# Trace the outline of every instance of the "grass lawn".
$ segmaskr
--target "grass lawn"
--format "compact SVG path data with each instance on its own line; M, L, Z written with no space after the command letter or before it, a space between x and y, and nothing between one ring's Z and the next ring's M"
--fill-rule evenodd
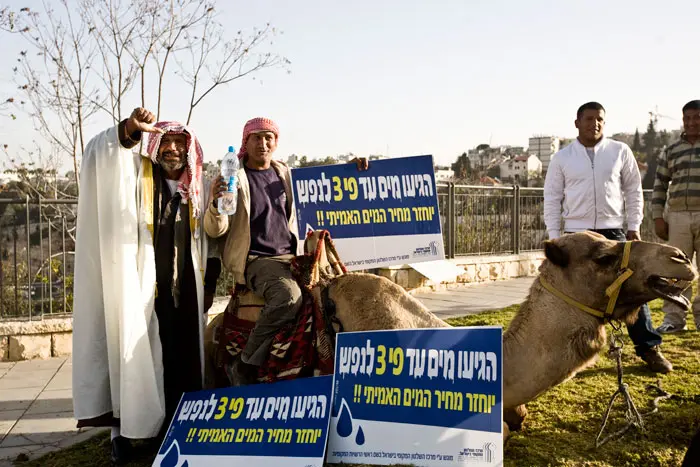
M596 451L594 443L604 411L616 387L616 373L614 362L603 355L595 367L579 374L576 378L559 386L528 405L529 413L522 431L514 434L508 442L505 450L506 466L646 466L679 466L690 439L700 425L700 333L687 332L664 336L663 353L675 365L672 374L658 376L646 370L645 364L635 354L630 341L625 332L624 364L625 378L638 409L643 413L647 412L656 393L646 389L646 385L660 381L663 388L674 396L659 403L659 412L646 417L646 434L632 429L622 439L610 441ZM35 467L109 466L109 442L107 433L75 446L20 465ZM507 325L519 307L515 306L464 318L450 320L451 324L458 326L493 325ZM611 414L605 434L611 433L623 425L623 406L619 397ZM658 326L662 321L661 300L650 302L654 324ZM138 467L152 465L148 452L143 452L138 461L130 465Z

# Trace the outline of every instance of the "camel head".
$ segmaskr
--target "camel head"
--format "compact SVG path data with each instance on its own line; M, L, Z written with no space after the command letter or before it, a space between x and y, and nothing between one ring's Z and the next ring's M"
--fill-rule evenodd
M601 235L590 231L565 235L555 240L545 242L545 259L540 268L541 277L562 293L582 304L598 310L605 310L608 304L606 290L621 274L625 243L606 239ZM633 272L622 284L612 318L631 323L635 321L639 306L656 298L663 298L686 309L690 302L681 293L698 278L698 273L688 257L679 248L657 243L634 241L631 246L627 267Z

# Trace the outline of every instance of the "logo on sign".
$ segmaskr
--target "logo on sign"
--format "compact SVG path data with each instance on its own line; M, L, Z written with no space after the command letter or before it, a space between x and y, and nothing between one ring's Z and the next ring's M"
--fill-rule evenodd
M427 246L414 249L413 254L414 257L431 256L437 256L438 252L437 243L436 241L431 241Z
M480 448L470 448L468 447L461 450L458 454L458 461L467 463L472 462L481 462L492 463L494 455L494 447L493 443L487 442Z

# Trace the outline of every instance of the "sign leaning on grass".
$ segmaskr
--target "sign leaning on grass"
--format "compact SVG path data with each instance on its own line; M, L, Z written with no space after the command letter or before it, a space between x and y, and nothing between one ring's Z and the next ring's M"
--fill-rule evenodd
M284 467L323 467L331 404L332 375L272 383L184 393L153 466L164 467L183 467L244 465L248 467L262 467L272 465Z
M328 230L343 262L349 271L445 259L432 156L427 155L371 161L367 171L358 171L356 164L342 164L292 169L292 181L299 233L303 236L311 230Z
M333 400L329 437L328 462L339 463L383 465L404 464L419 466L501 466L503 459L502 422L502 327L477 327L342 333L337 335Z

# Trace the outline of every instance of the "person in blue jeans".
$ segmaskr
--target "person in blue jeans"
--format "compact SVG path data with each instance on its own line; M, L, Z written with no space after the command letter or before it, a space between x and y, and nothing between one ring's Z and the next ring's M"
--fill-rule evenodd
M561 235L563 217L564 234L582 231L593 231L615 241L632 241L641 240L639 232L643 217L643 200L641 179L636 161L630 148L626 144L603 137L606 110L598 102L589 102L578 108L575 125L579 133L577 139L554 155L546 173L544 191L544 216L549 238L554 239ZM626 328L635 348L636 354L655 372L667 373L672 371L672 365L659 351L663 339L653 326L649 308L647 303L640 308L637 321Z

